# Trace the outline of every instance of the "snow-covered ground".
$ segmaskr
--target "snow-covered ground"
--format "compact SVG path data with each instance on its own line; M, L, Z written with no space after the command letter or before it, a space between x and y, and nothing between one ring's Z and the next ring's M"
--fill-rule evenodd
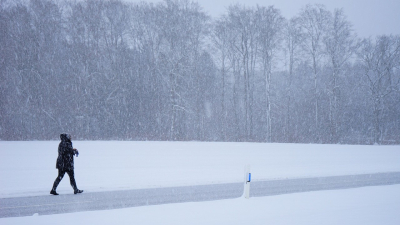
M72 145L79 150L80 154L75 160L75 174L77 182L79 188L91 192L162 187L220 183L243 182L245 164L251 165L252 180L256 180L344 175L386 172L400 172L400 146L361 146L337 145L283 144L243 143L210 143L188 142L131 142L103 141L74 141ZM57 175L56 164L58 141L34 141L30 142L0 142L0 198L9 197L47 195ZM61 193L72 193L67 174L57 190Z
M338 145L284 144L238 143L161 142L75 141L73 146L79 149L80 155L75 160L75 171L78 187L88 192L106 191L220 183L243 182L245 164L251 165L252 181L273 179L328 176L388 172L400 172L400 146L360 146ZM33 217L0 219L0 224L48 224L52 223L101 224L133 224L243 224L247 221L251 224L400 224L400 185L360 188L347 190L325 191L255 198L249 200L237 199L196 203L185 203L103 211ZM34 142L0 142L0 198L27 196L47 195L58 172L55 168L58 141ZM60 194L70 194L72 190L67 175L57 188Z
M43 216L37 215L26 217L4 218L0 219L0 225L17 225L36 224L40 225L55 224L87 224L106 225L113 224L120 225L143 224L206 225L234 225L238 224L261 225L269 224L278 225L322 225L400 225L400 184L390 186L382 186L330 191L323 191L254 198L247 200L243 198L217 201L160 205L129 208L114 210L83 212L68 214L60 214Z

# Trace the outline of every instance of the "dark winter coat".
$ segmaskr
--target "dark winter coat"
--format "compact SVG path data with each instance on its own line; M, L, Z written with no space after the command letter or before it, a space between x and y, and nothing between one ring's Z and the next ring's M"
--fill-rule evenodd
M70 171L74 170L74 161L73 157L77 152L72 146L71 136L68 134L61 134L60 137L61 141L58 148L58 156L56 166L57 169L65 171Z

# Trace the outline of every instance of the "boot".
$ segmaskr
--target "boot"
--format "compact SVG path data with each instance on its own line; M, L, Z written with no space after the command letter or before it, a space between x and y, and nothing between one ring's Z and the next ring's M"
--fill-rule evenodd
M74 192L74 194L78 194L83 192L83 190L75 189Z
M55 195L59 195L55 190L51 190L50 194Z

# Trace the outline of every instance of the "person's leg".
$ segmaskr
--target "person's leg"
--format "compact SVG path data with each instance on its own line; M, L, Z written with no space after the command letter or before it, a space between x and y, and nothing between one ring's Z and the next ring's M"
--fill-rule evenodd
M84 191L78 189L76 183L74 176L74 172L72 169L71 171L67 171L68 174L70 178L70 183L72 187L74 190L74 194L81 193Z
M58 195L58 193L56 193L57 186L58 186L60 182L63 178L64 174L65 176L65 171L59 169L58 171L58 175L53 184L53 187L50 193L54 195Z

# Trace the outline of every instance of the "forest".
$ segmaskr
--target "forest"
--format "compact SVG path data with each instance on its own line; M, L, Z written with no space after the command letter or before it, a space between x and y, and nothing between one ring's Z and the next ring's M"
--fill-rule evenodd
M214 19L202 9L200 3L188 0L165 0L159 3L136 3L117 0L84 0L76 1L26 0L14 1L0 0L0 140L57 140L62 132L71 133L74 140L126 140L256 142L356 144L400 144L400 34L384 35L373 37L358 37L343 9L328 10L323 4L305 5L294 18L285 18L275 6L252 6L233 4L227 7L226 12Z

